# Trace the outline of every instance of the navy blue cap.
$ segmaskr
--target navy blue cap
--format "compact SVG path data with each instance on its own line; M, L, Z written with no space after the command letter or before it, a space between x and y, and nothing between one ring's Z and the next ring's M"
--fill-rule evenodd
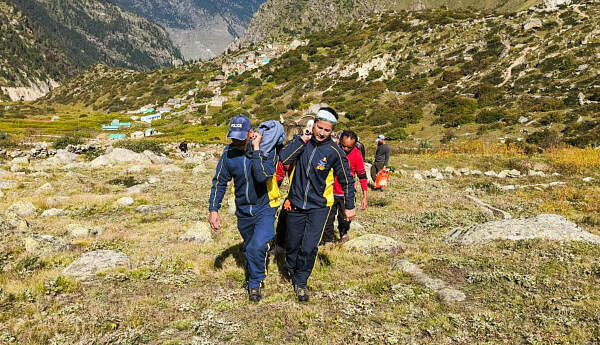
M230 121L229 130L227 137L229 139L246 140L249 132L252 127L251 122L246 116L241 115L237 115Z

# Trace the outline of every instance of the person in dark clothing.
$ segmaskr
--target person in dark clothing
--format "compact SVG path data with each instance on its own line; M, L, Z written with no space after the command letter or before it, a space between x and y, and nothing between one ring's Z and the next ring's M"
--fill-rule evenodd
M250 120L242 114L231 119L229 132L227 138L231 139L232 143L226 147L218 163L212 185L209 202L209 223L214 231L218 231L221 227L221 219L218 212L229 182L233 179L234 187L237 223L238 229L243 239L246 262L246 266L249 276L247 283L249 297L250 301L257 302L262 298L261 291L261 284L266 277L266 256L269 242L274 237L275 231L274 227L276 210L280 203L278 186L275 181L275 165L278 159L274 150L267 154L261 150L260 146L263 136L259 133L252 130Z
M280 159L283 165L295 164L291 179L288 197L284 205L287 209L286 244L286 267L292 279L294 290L299 301L304 302L309 300L307 282L315 263L318 250L318 244L322 237L326 221L334 201L333 194L334 177L337 177L345 196L345 215L347 221L353 221L355 214L354 197L355 193L354 182L346 156L342 149L331 140L331 135L338 119L337 113L332 108L321 108L317 113L312 133L308 135L297 136L282 149Z
M188 149L188 145L186 141L184 139L184 141L180 143L179 148L181 152L186 153Z
M335 236L334 223L336 216L338 220L338 228L340 235L340 242L344 243L350 239L348 234L351 222L346 221L344 213L345 205L345 200L344 193L336 177L334 185L334 203L331 208L331 211L327 220L323 237L321 243L325 245L332 243L336 240ZM365 210L368 204L367 195L368 186L367 177L364 165L364 160L359 150L355 146L357 141L357 135L351 131L343 131L340 137L340 146L346 155L349 162L351 173L354 177L358 176L363 193L363 198L361 202L361 210Z
M371 178L375 181L376 177L380 170L386 168L389 162L390 154L390 147L386 144L385 135L381 135L376 139L378 146L375 155L374 162L371 167Z

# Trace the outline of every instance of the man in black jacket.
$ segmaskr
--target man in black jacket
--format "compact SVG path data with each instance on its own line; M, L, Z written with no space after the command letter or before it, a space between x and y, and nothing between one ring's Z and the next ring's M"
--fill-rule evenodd
M386 144L386 139L384 135L379 135L376 140L378 145L375 156L373 165L371 167L371 178L375 181L378 174L380 170L386 168L389 162L390 154L390 148L388 144Z
M299 301L304 302L308 301L307 281L315 264L318 248L318 244L322 236L329 213L334 200L333 190L334 176L337 176L345 196L345 216L348 221L352 221L355 216L354 196L355 192L354 182L345 153L330 138L338 118L337 113L332 108L321 108L317 113L312 133L297 136L282 149L280 156L281 164L288 165L295 162L295 167L291 179L289 194L286 202L287 208L286 257L286 267L291 276L295 292Z

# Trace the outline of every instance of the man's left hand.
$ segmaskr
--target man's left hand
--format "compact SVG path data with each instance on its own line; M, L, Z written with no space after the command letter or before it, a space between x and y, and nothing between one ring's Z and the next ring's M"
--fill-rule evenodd
M362 200L361 203L361 210L366 210L368 205L368 200L366 195L365 195Z
M350 222L354 220L356 213L356 209L348 210L347 208L345 211L346 221Z
M254 135L252 142L253 148L256 151L260 150L260 145L263 136L257 132L255 132Z

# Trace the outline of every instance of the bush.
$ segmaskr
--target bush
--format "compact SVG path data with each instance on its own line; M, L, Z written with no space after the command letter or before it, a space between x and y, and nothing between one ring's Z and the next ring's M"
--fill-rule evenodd
M560 135L556 130L552 129L543 129L545 130L533 133L528 137L526 141L530 144L534 144L544 149L559 147L562 141Z
M150 140L130 141L132 140L124 140L112 145L115 147L123 148L139 153L141 153L147 150L151 151L158 154L166 154L166 152L160 145L160 144L154 141Z
M110 180L106 183L113 185L122 185L129 188L130 187L140 184L142 182L137 181L133 176L128 176L124 177L121 177Z
M407 138L408 134L404 128L397 128L387 132L385 135L388 140L403 140Z
M456 127L463 124L470 123L475 121L475 113L477 109L477 104L474 100L466 98L455 96L444 102L438 106L435 112L435 115L439 116L437 123L441 123L447 126Z
M65 149L67 146L72 145L79 145L83 144L83 139L79 137L75 136L64 136L59 138L58 138L53 141L52 146L55 149Z
M483 124L488 124L500 121L501 120L506 117L506 113L504 110L500 109L496 109L494 110L483 110L478 113L476 117L476 123Z

